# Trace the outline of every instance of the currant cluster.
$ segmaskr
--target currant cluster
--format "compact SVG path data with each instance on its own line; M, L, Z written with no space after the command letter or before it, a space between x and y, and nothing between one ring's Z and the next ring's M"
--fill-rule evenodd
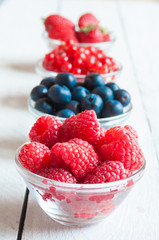
M89 73L93 73L93 72L101 74L105 74L117 71L119 67L116 63L112 57L108 57L103 50L93 47L90 46L86 47L75 46L73 42L73 41L70 40L65 43L60 45L49 53L45 55L45 57L43 61L43 67L47 70L56 72L60 73L61 72L67 72L72 73L78 75L86 75Z

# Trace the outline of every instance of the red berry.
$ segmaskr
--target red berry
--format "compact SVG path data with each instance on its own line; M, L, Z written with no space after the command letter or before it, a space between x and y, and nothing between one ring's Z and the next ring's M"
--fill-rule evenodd
M67 141L74 138L78 138L82 139L91 143L95 141L94 140L100 136L100 126L95 113L93 110L87 110L80 113L65 120L61 129L60 134L63 141Z
M111 41L110 35L107 33L103 35L103 41Z
M66 26L72 28L76 27L74 25L74 23L67 19L59 15L55 14L56 15L51 15L46 18L44 22L44 23L46 30L46 31L50 31L49 30L54 28L54 27L56 28L58 26L63 26L61 27Z
M91 173L87 174L87 175L84 180L84 184L96 184L110 182L116 181L127 177L129 176L129 171L125 169L123 163L122 163L118 161L106 161L94 169Z
M55 144L51 150L51 157L52 165L55 167L62 167L66 169L69 169L78 180L82 178L89 172L93 170L97 165L99 160L97 155L94 150L92 146L86 142L80 139L78 139L80 140L74 139L68 142L60 143Z
M57 119L57 118L49 116L42 116L37 120L31 129L29 133L29 138L33 141L39 142L44 144L50 148L56 143L60 141L59 134L59 130L61 129L62 123L62 122Z
M84 43L94 43L103 42L103 35L99 28L95 27L94 29L89 30L89 29L86 31L81 31L77 33L77 36L79 40L79 42Z
M35 172L43 168L48 166L50 163L50 152L49 148L44 145L40 143L34 142L26 144L20 149L20 150L19 154L18 159L23 166L32 172Z
M90 25L98 25L99 23L98 19L92 14L90 13L85 13L87 14L83 14L79 19L79 20L78 24L80 28L82 27L86 27Z
M102 146L101 147L101 153L102 153L105 160L120 161L123 163L125 168L131 170L129 171L134 171L139 169L143 164L144 160L144 157L138 142L136 132L130 127L129 126L125 127L122 127L118 126L120 127L115 127L108 130L105 135L105 139ZM130 129L132 130L130 132L129 128Z
M65 170L61 168L55 168L51 167L49 168L45 168L40 170L36 172L36 174L49 179L62 182L71 183L76 183L76 179L70 172Z

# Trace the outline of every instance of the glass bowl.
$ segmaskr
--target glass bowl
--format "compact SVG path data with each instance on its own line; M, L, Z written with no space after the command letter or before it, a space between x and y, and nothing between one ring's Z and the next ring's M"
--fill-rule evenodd
M57 72L49 71L44 68L43 65L43 59L41 59L37 61L35 69L38 74L43 77L54 77L59 73ZM101 74L105 80L105 83L112 82L114 82L116 79L121 73L122 69L122 65L117 61L115 61L116 63L119 67L119 69L117 71L104 74ZM77 82L84 82L84 78L85 80L86 75L78 75L74 74L75 78L76 78Z
M110 39L112 40L98 43L75 43L76 46L84 47L89 46L95 47L105 51L107 54L109 50L110 50L114 43L115 43L116 39L113 33L111 32L109 33L110 37ZM47 45L49 51L50 49L50 51L54 49L59 45L60 45L65 42L58 40L49 38L48 35L48 34L45 30L42 35Z
M101 221L107 217L121 204L135 184L138 182L143 175L145 168L145 161L142 167L131 176L127 178L118 181L101 184L72 184L59 182L42 177L35 174L29 171L22 166L18 159L20 148L16 151L15 160L17 169L20 174L24 180L29 190L34 198L46 214L50 216L53 220L64 225L71 226L84 226L96 223Z
M133 107L131 102L127 107L124 108L124 112L123 114L112 117L98 119L99 122L101 126L102 127L106 129L110 129L108 128L120 125L123 125L131 113ZM35 103L31 98L29 98L28 103L28 108L29 112L33 115L36 120L40 117L44 115L52 116L54 115L50 115L35 109L34 107ZM64 122L66 118L65 118L54 116L62 122Z

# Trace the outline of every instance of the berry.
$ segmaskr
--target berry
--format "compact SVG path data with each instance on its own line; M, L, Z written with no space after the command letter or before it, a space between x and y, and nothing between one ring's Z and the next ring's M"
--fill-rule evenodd
M48 88L47 87L42 85L37 85L39 86L34 87L31 92L30 96L32 100L36 101L41 98L46 97L48 93Z
M118 115L122 114L123 112L123 106L119 101L115 100L111 100L106 102L105 101L101 115L102 118L112 117Z
M59 143L55 144L51 150L51 155L52 165L55 167L60 167L65 165L65 166L67 170L68 166L73 174L78 180L84 177L87 173L91 171L97 166L98 162L98 157L94 150L92 146L88 146L90 145L84 141L80 140L80 143L76 143L76 139L75 142L72 140L69 142Z
M75 111L75 115L76 114L80 112L80 105L78 101L74 100L73 100L65 106L67 107L65 108L72 110L74 113Z
M50 152L49 148L44 145L40 143L35 142L31 142L33 143L24 144L20 150L19 154L18 159L23 166L24 167L32 172L35 172L43 168L48 166L50 163Z
M114 93L114 99L115 99L121 102L123 106L127 106L130 102L131 101L131 97L129 93L125 90L123 89L118 89L120 90L116 90Z
M75 88L74 88L72 92L72 99L77 101L81 102L84 97L88 94L89 94L89 90L84 87L79 86Z
M53 114L53 107L49 100L46 98L42 98L38 100L35 102L35 104L34 108L39 111L49 114Z
M58 118L59 117L68 118L74 115L76 115L74 114L76 113L71 110L66 108L64 109L63 109L58 112L57 113Z
M48 78L44 78L40 83L40 85L43 85L47 87L48 88L49 88L54 84L55 80L55 78L53 77L46 77Z
M115 83L108 83L107 82L106 87L112 88L111 89L113 92L119 89L120 89L118 85Z
M98 19L92 14L91 13L87 13L85 14L84 14L80 17L78 22L79 28L84 27L86 27L90 25L98 25L99 23Z
M77 86L77 83L75 78L73 74L69 73L62 73L58 74L55 78L55 84L64 85L66 86L71 90Z
M131 171L133 171L137 170L143 165L144 157L138 142L135 132L129 130L129 127L115 127L108 130L107 131L105 135L105 141L101 147L101 152L106 160L119 161L123 163L125 168Z
M105 86L105 82L103 77L99 74L93 73L88 74L85 78L85 80L84 84L87 89L91 91L92 90L95 88L103 86Z
M109 34L107 33L103 35L103 42L111 41L111 38Z
M51 167L49 168L45 168L40 170L36 172L36 174L49 179L61 182L69 183L73 184L71 183L76 183L76 178L69 172L61 168L55 168Z
M59 134L60 128L61 130L62 123L57 118L49 116L42 116L35 122L29 133L29 138L33 141L39 142L44 144L50 148L56 143L60 141Z
M71 100L71 96L72 98L70 90L65 85L61 86L57 84L56 84L51 87L50 88L48 92L48 98L54 103L61 104L65 104L70 102Z
M101 111L103 107L103 102L102 98L99 95L92 93L90 94L89 94L85 97L83 98L81 103L81 107L83 111L86 110L91 110L91 109L95 111L97 115L98 114L101 112Z
M104 104L107 100L108 101L113 99L113 92L109 87L103 86L105 87L98 87L93 90L92 93L98 94L103 100Z
M79 138L89 142L91 143L95 142L93 141L100 136L100 126L95 113L93 110L87 110L80 113L65 120L61 129L60 134L63 141L67 141L74 138Z
M49 38L51 38L59 40L66 41L71 39L77 42L77 39L75 35L74 28L75 27L73 23L69 20L59 15L51 15L47 17L44 22L45 28L48 33Z
M90 27L85 28L84 30L82 29L81 31L77 32L77 35L79 42L84 43L94 43L103 42L103 35L99 28L95 27L92 30L92 27L89 28Z
M122 163L118 161L106 161L97 167L90 173L88 173L84 180L84 184L96 184L110 182L116 181L127 177L129 176L129 171L125 169L123 163Z

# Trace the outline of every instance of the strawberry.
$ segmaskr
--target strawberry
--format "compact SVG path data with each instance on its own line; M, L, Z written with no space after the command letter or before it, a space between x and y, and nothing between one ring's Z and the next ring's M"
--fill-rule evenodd
M54 14L56 15L51 15L46 18L44 22L45 28L48 33L48 37L54 39L65 41L72 39L74 42L78 42L77 37L76 39L75 30L74 32L75 25L69 20L59 15L58 15Z
M78 22L79 28L88 27L86 26L93 25L97 26L99 25L99 21L94 15L90 13L85 13L87 14L84 14L80 17Z
M103 35L99 28L95 27L92 30L92 27L88 27L84 29L77 33L77 36L79 40L79 42L86 43L93 43L102 42L103 40Z

